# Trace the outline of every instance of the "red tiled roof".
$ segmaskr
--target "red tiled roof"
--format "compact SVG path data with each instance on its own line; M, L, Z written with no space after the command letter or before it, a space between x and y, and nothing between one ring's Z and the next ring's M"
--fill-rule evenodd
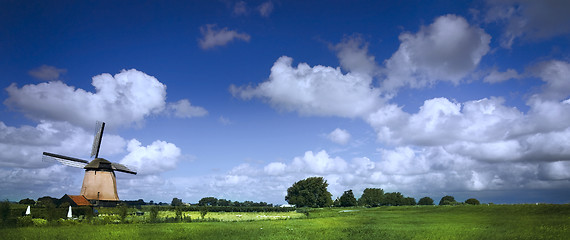
M91 205L89 201L82 195L68 195L72 200L73 201L79 206L89 206Z

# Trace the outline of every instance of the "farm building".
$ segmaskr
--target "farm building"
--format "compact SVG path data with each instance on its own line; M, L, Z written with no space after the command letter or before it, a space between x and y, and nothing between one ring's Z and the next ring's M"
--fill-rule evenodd
M72 207L87 206L91 206L91 203L82 195L71 195L65 194L59 201L61 205L61 203L68 202Z

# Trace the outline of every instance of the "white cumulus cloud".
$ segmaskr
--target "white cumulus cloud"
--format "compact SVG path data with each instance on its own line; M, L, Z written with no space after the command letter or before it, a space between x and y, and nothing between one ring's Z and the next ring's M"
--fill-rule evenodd
M446 15L437 18L431 25L422 27L417 33L402 33L399 38L401 42L399 48L386 63L386 70L387 79L382 83L383 89L394 90L404 86L419 88L440 81L449 81L457 84L477 67L481 59L490 49L489 45L491 36L482 29L476 26L471 26L464 18L454 15Z
M185 99L182 99L177 102L173 103L169 103L167 106L168 111L169 111L177 117L184 118L200 117L208 114L207 110L201 107L197 106L192 106L189 100Z
M335 130L334 130L330 133L327 136L328 139L338 144L344 145L345 144L350 140L351 136L349 132L343 129L336 128Z
M301 63L296 67L292 66L293 58L282 56L273 65L269 79L255 87L242 87L230 86L230 91L234 96L246 99L257 97L266 100L275 108L287 111L296 111L303 115L358 117L366 114L381 105L380 91L371 86L372 79L366 76L348 73L344 75L339 68L335 68L317 65L312 67L305 63Z
M181 157L181 150L174 144L158 140L147 146L143 146L138 140L133 139L128 142L127 149L128 153L120 162L125 165L134 167L140 175L155 174L174 169Z
M19 88L15 83L6 88L9 98L5 100L3 104L22 112L31 119L41 120L66 121L74 125L90 129L97 120L102 120L113 126L122 126L140 122L149 115L162 113L166 108L166 86L154 77L135 69L122 71L114 76L106 73L93 77L92 84L95 88L95 93L76 88L59 81L31 84ZM189 100L182 100L169 106L176 116L185 117L205 115L206 110L200 107L190 106Z

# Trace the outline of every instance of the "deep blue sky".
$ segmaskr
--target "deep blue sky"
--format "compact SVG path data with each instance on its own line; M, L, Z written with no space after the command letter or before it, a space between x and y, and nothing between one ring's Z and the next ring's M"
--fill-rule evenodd
M367 187L375 187L417 198L428 196L437 199L449 193L461 201L474 196L484 202L570 202L570 173L570 116L569 3L558 1L464 1L132 1L0 1L0 72L2 76L0 135L0 198L16 199L79 193L83 170L40 161L42 150L88 159L95 120L108 122L100 156L138 168L138 176L117 174L120 198L170 201L174 196L193 203L206 196L229 199L284 203L285 190L296 181L311 176L324 176L335 198L350 188L358 195Z

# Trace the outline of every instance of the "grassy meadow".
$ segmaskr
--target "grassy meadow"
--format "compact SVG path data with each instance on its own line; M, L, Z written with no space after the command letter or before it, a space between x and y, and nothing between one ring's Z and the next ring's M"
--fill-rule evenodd
M98 225L84 224L26 227L8 227L0 228L0 239L570 239L570 205L545 205L535 205L423 206L364 208L331 208L311 210L308 217L301 213L292 212L278 213L209 213L205 216L212 221L197 221L181 223L122 223ZM194 220L199 218L200 212L183 212L186 216L190 214ZM159 217L170 217L174 212L160 211Z

